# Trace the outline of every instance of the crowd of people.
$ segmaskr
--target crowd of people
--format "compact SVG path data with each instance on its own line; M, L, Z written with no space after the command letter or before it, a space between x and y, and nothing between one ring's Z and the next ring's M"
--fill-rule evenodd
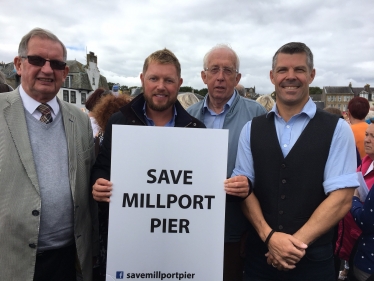
M0 224L1 248L0 263L2 280L105 280L109 204L113 189L110 176L111 164L112 125L130 125L222 129L229 130L227 169L227 178L222 184L226 197L223 274L223 281L298 280L374 280L374 192L371 188L374 183L374 125L365 122L370 106L366 99L356 96L349 102L346 122L342 112L330 108L319 110L309 96L309 87L316 75L312 51L304 43L290 42L280 47L273 56L269 79L275 86L276 104L270 95L261 97L256 101L243 97L243 88L239 83L241 78L239 57L231 47L221 44L210 49L202 59L201 77L209 92L200 102L193 94L177 95L183 82L179 60L172 51L165 49L155 51L146 58L140 76L143 92L134 99L118 93L118 86L109 91L99 88L92 93L86 103L88 114L56 97L69 71L66 47L52 32L37 27L22 37L14 63L17 72L21 77L21 85L14 90L8 86L0 96L0 176L2 195L0 199Z

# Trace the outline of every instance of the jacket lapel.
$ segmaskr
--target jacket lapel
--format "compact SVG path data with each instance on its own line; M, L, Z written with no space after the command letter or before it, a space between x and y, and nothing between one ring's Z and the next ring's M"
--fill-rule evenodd
M77 166L77 157L75 148L76 146L76 118L70 111L68 107L64 102L62 102L58 99L61 111L63 123L64 124L65 134L67 142L68 154L69 176L69 180L73 198L74 201L75 191L76 174Z
M7 100L10 104L4 110L4 115L13 141L17 150L20 159L25 169L27 174L38 193L39 193L39 189L38 180L29 137L23 103L21 98L18 89L17 90L9 94Z

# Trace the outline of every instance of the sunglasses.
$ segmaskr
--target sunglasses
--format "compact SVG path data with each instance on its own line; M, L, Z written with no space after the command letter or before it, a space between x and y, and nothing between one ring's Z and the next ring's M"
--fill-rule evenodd
M54 70L64 70L66 65L66 62L61 61L57 60L51 60L45 59L39 56L23 56L20 58L27 58L29 63L36 66L40 66L41 67L45 65L46 61L49 61L50 65L50 67Z

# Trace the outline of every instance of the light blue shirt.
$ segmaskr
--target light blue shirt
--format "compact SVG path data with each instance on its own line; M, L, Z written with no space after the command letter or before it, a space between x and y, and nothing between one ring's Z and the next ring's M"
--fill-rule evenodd
M203 104L204 112L204 118L203 122L207 128L216 129L222 129L224 123L225 117L229 110L237 94L235 90L233 94L229 100L225 105L223 108L222 112L218 113L218 114L212 110L208 107L208 102L209 96L204 102L204 106Z
M146 102L145 102L143 107L143 111L145 118L145 120L147 124L147 126L155 126L154 121L150 118L147 116L146 111ZM163 126L166 127L174 127L175 125L175 118L177 114L177 112L175 106L173 106L174 112L174 114L170 121Z
M357 163L356 158L355 142L353 134L347 122L343 119L339 119L333 135L332 141L324 172L324 180L323 185L325 193L327 194L338 189L349 187L355 187L359 185L356 170ZM306 126L316 113L316 104L309 98L301 112L295 115L287 122L279 115L276 105L274 105L271 112L275 112L274 119L278 140L285 158L288 154ZM250 146L251 120L243 128L239 139L238 150L235 168L233 172L232 176L241 175L245 175L251 180L253 185L255 181L253 165L253 159Z

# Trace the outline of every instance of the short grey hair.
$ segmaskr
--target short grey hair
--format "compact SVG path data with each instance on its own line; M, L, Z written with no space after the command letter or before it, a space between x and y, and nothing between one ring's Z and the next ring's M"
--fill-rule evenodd
M52 41L60 43L63 49L63 60L66 61L67 57L67 50L65 46L58 38L58 37L51 32L47 30L40 28L34 28L24 36L23 37L19 45L18 54L19 57L27 56L28 48L28 44L31 38L34 37L38 37L40 38L52 40Z
M235 64L235 68L239 73L240 63L239 58L236 53L229 45L225 44L218 44L215 46L206 53L203 59L203 69L205 70L208 66L208 60L211 53L216 50L221 49L225 49L231 51L234 55L236 59L234 63Z
M275 68L279 52L280 53L286 54L305 53L307 57L307 65L310 71L313 70L314 66L313 59L313 54L308 46L307 47L304 43L298 42L291 42L286 44L279 48L273 57L272 64L272 70L275 70Z

